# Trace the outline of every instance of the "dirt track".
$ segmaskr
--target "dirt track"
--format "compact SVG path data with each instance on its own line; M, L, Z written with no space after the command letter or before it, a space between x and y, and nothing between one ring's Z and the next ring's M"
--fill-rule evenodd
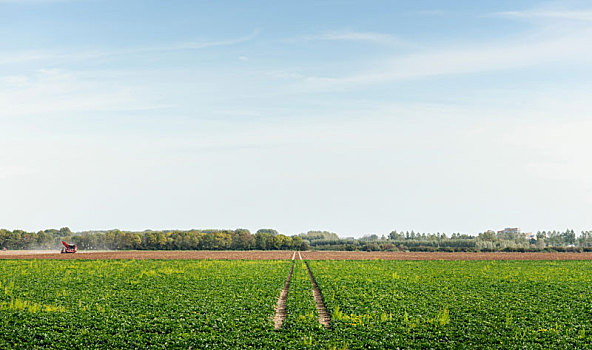
M88 252L78 252L74 254L61 254L55 251L0 251L0 259L229 259L233 260L237 259L260 260L291 259L294 251L110 251ZM302 259L311 260L374 260L378 259L389 260L592 260L592 253L450 253L438 252L434 253L426 252L358 252L336 251L316 251L314 252L302 252Z
M274 329L277 330L281 328L283 323L287 316L286 309L286 305L289 288L291 279L293 272L294 266L293 262L286 282L284 287L281 292L275 309L275 315L273 319L274 323Z
M305 262L307 270L312 286L312 292L315 303L319 317L318 318L320 324L326 328L330 328L331 318L324 304L322 295L320 290L317 285L311 270L309 266L308 267L308 262Z

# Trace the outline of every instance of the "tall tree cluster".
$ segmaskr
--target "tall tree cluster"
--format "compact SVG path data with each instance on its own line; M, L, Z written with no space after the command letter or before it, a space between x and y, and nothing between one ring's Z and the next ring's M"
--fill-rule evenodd
M244 229L228 230L151 231L135 232L116 230L73 233L67 227L59 230L48 230L32 233L19 230L11 231L0 229L0 247L10 249L51 249L60 247L62 239L78 245L78 249L93 250L99 249L120 250L304 250L308 249L307 243L299 236L292 237L280 234L276 230L262 229L251 235L249 230Z

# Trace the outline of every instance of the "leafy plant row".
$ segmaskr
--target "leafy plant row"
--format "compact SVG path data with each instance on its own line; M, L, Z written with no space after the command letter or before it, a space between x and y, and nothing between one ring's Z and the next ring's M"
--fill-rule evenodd
M381 349L385 348L512 349L587 348L592 342L592 326L590 322L592 313L592 262L586 261L310 261L310 265L325 298L325 303L332 316L332 337L343 339L349 348L362 348Z
M286 304L287 317L280 331L273 330L274 307L290 270L291 261L228 261L204 260L163 261L5 260L0 263L0 348L89 348L93 349L132 348L242 348L331 349L435 348L508 349L588 348L592 342L592 262L584 261L310 261L310 266L332 319L329 331L319 324L310 281L304 262L296 260Z
M284 285L291 261L133 261L112 261L4 260L0 265L0 348L55 348L59 349L80 348L114 349L133 348L225 348L274 347L282 336L273 330L272 317L279 292Z

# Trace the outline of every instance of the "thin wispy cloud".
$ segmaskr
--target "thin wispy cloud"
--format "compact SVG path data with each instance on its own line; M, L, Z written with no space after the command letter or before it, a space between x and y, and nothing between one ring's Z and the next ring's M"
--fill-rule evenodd
M140 86L136 86L129 83L114 87L95 79L90 80L80 76L75 73L56 69L42 69L28 76L9 76L0 78L0 110L4 116L43 115L49 115L59 113L146 111L152 110L169 109L174 105L155 102L155 95L145 96Z
M482 44L451 49L442 49L396 56L389 60L379 65L374 64L372 69L359 74L339 77L307 77L303 79L308 87L327 88L354 86L365 84L381 83L437 76L464 74L505 70L547 64L555 62L581 61L592 54L592 48L589 44L592 40L592 27L552 38L533 38L504 43Z
M438 76L466 74L515 69L559 62L580 62L592 54L592 48L589 44L592 40L592 26L582 22L592 21L592 10L571 10L533 9L531 10L498 12L494 15L511 18L566 20L581 25L565 29L562 33L545 30L543 25L525 35L506 42L477 43L449 48L448 42L445 49L437 48L408 53L395 56L391 59L378 64L374 61L370 64L372 68L362 72L346 76L311 76L297 77L305 83L305 88L338 89L361 84L374 84ZM401 42L397 38L386 34L357 32L329 32L307 37L311 40L356 40L391 44Z
M552 19L572 20L581 21L592 21L592 10L583 10L579 11L571 10L528 10L526 11L511 11L501 12L497 13L497 15L514 18L531 19L545 19L543 18Z
M401 39L393 35L383 33L371 32L341 31L327 31L319 34L307 36L294 40L296 41L300 40L307 41L345 41L369 43L384 45L398 45L404 43Z
M189 50L194 50L212 47L225 46L230 46L246 42L255 38L260 34L260 30L256 30L251 33L242 37L232 39L215 41L206 41L184 42L168 45L156 46L152 46L132 48L128 50L115 51L111 54L145 53L149 53L153 52L166 51Z
M194 41L173 43L160 45L132 47L116 49L102 49L98 48L94 49L73 49L59 51L55 50L32 50L16 52L0 52L0 64L22 63L28 61L42 61L46 63L50 62L73 61L101 58L114 56L137 55L189 50L197 50L216 47L230 46L240 44L251 40L257 37L261 31L256 30L245 36L231 39L214 41Z
M586 157L592 145L592 103L592 6L582 1L533 0L526 4L477 1L468 6L449 0L427 8L425 3L388 1L346 2L336 8L332 2L278 2L271 6L257 2L209 2L207 6L192 0L178 0L174 6L162 1L70 0L0 0L3 38L0 51L0 193L11 200L0 205L4 226L38 228L52 226L88 229L107 226L200 227L208 226L273 227L283 232L298 233L313 227L329 228L348 236L367 231L389 233L394 225L426 230L475 233L496 225L518 225L530 230L569 225L590 229L592 220L586 209L592 199L591 167ZM36 220L30 213L43 213Z

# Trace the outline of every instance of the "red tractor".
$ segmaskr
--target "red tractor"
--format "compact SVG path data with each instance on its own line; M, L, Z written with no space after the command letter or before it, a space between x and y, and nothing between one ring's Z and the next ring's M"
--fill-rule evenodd
M77 251L77 245L75 244L68 244L64 241L62 241L63 246L65 246L61 249L61 253L76 253Z

